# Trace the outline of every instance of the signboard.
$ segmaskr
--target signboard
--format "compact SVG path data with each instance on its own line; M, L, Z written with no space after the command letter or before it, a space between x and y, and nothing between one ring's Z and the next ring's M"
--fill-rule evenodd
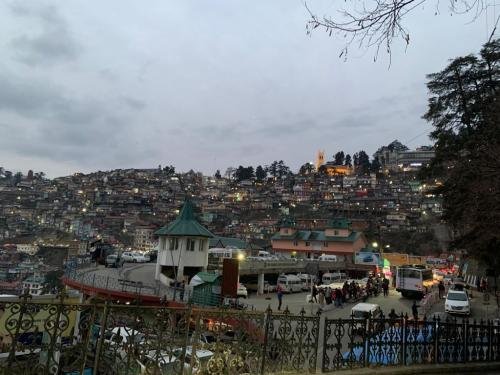
M356 264L363 265L368 265L379 266L380 264L380 255L379 253L369 252L357 252L355 255L354 263Z
M389 261L390 265L393 266L399 266L409 264L409 259L408 254L396 253L384 253L383 257L384 257L385 260Z
M237 259L224 258L223 262L222 287L222 297L229 297L236 298L237 294L238 283L239 275L239 264Z

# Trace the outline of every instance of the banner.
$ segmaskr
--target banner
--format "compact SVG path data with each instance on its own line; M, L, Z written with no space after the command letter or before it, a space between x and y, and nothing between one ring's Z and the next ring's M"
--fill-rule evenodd
M354 262L355 264L364 265L368 265L379 266L380 264L380 255L379 253L369 252L358 252L355 254L355 258Z

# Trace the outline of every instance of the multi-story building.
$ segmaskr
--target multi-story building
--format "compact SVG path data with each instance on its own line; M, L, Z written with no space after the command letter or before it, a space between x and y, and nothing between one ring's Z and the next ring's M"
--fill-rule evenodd
M280 231L271 237L272 248L274 251L290 257L307 258L317 258L323 254L331 254L350 257L356 252L368 245L363 233L352 230L351 222L345 219L339 219L329 220L324 230L298 230L296 222L293 218L286 218L280 224Z
M149 251L153 249L155 245L154 236L155 227L144 225L136 226L134 234L134 249L142 251Z
M45 279L44 277L38 275L34 275L29 277L23 281L23 290L28 293L32 295L40 295L42 294L43 286Z

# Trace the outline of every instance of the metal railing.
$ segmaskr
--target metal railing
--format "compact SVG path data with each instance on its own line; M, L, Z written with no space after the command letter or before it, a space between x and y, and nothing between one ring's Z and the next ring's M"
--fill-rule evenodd
M424 320L412 321L406 316L370 319L328 319L317 315L307 316L305 312L295 315L286 310L282 313L269 310L261 312L220 309L198 309L190 305L183 308L169 308L160 306L120 305L107 302L74 303L63 294L53 303L34 302L26 294L18 300L1 304L1 333L0 374L187 374L261 374L294 371L302 373L326 372L371 366L405 366L419 364L437 364L463 362L495 362L500 360L500 325L491 321Z
M141 281L130 280L124 277L114 277L106 275L102 275L92 272L98 269L86 266L75 268L68 268L65 272L65 277L70 279L79 284L97 289L124 292L140 296L155 296L169 300L188 301L189 297L189 291L167 286L158 281L154 283L150 283Z

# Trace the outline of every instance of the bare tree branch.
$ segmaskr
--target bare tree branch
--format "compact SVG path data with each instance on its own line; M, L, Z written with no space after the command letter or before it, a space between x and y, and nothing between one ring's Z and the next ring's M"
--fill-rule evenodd
M353 9L339 9L339 18L332 18L328 16L319 17L304 3L310 17L306 25L306 34L311 35L314 30L323 29L331 36L336 34L345 38L346 42L339 56L346 58L350 46L355 43L361 48L375 48L374 61L378 58L381 48L385 49L386 53L391 57L391 47L395 38L401 38L408 47L410 40L410 33L403 24L404 18L413 10L429 0L364 0L361 4L361 9L356 9L356 2L349 2ZM477 19L486 7L485 0L449 0L448 8L451 14L464 14L473 13L473 21ZM435 15L439 14L440 1L436 0L436 8Z

